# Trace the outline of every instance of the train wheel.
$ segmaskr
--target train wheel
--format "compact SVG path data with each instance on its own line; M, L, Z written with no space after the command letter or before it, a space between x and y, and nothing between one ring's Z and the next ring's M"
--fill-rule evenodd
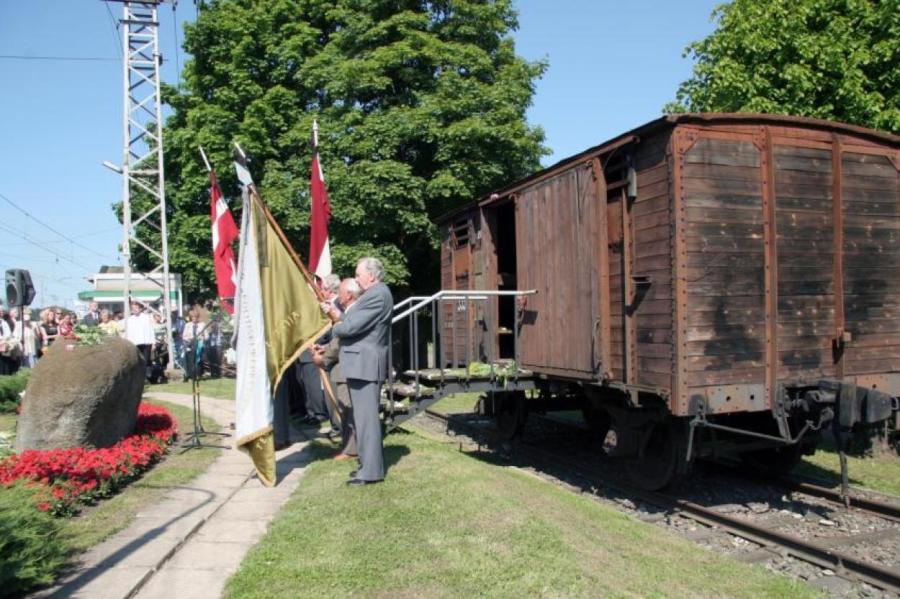
M525 398L523 390L515 392L504 392L495 394L494 412L494 416L498 432L501 437L508 440L512 439L521 434L527 415L525 407Z
M685 459L686 444L686 436L683 430L675 423L667 421L660 421L652 424L652 429L643 449L641 457L637 459L629 470L629 478L640 488L651 491L656 491L674 483L683 470L682 465Z

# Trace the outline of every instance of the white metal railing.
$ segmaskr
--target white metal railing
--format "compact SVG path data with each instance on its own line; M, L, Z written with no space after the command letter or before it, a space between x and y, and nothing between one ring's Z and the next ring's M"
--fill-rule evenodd
M418 313L427 307L431 307L432 335L434 358L439 370L442 384L444 380L444 338L441 304L448 301L465 302L465 306L459 310L468 314L471 302L484 302L494 297L519 297L537 294L537 290L442 290L430 296L414 296L406 298L394 306L395 315L392 319L392 326L407 319L409 338L409 366L415 374L416 397L420 397L419 338L419 330ZM494 372L494 340L499 329L494 326L493 318L489 318L485 324L485 335L492 340L487 345L488 357L492 380ZM520 306L514 304L512 308L513 312L513 353L515 364L519 363L519 344L518 335ZM393 418L393 385L394 381L393 326L389 346L389 385L390 409ZM467 367L471 363L472 339L472 327L467 324L465 334L465 363ZM457 364L457 319L454 314L451 321L451 331L450 340L453 350L453 363Z

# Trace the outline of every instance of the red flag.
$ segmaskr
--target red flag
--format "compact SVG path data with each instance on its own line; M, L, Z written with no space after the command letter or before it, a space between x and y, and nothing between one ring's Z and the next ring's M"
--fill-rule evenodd
M331 208L318 155L317 142L317 125L314 121L313 150L313 155L311 171L311 212L310 216L311 226L309 258L308 270L321 279L332 273L330 249L328 237L328 226L331 215Z
M231 315L234 311L233 304L236 289L236 268L232 244L239 234L239 230L235 223L229 208L221 193L216 177L215 172L211 170L210 175L211 186L210 191L211 203L212 236L213 256L218 294L222 308Z

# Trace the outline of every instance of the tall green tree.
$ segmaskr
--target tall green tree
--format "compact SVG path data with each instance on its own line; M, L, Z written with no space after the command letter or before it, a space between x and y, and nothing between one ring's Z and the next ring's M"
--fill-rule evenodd
M737 112L741 111L786 114L836 120L900 134L900 0L735 0L716 8L713 15L718 27L710 36L687 47L685 54L695 58L694 74L678 88L676 102L665 106L668 112L697 111Z
M215 0L207 3L195 23L185 27L184 47L193 57L184 67L182 86L165 90L165 99L175 110L165 127L167 196L171 205L170 248L172 270L184 274L186 287L201 295L215 295L210 247L208 179L196 147L203 145L218 171L226 196L238 195L231 162L231 142L236 139L252 158L251 170L264 198L295 248L305 257L308 251L310 146L312 119L318 118L320 155L333 209L330 231L335 271L350 274L357 256L372 253L385 259L390 283L415 289L432 289L437 286L435 217L538 168L544 150L542 130L527 125L526 112L545 64L528 62L517 56L510 33L518 26L511 0Z

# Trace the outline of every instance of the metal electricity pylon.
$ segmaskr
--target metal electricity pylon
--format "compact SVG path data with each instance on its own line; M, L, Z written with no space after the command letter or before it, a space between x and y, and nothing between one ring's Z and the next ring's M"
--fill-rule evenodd
M123 5L121 24L123 51L123 96L124 100L122 177L123 181L122 214L123 230L122 257L124 276L124 296L126 316L130 309L132 268L131 259L132 243L144 249L156 265L147 273L151 280L158 283L152 276L162 274L162 310L166 326L166 342L168 350L168 368L173 368L174 354L172 329L171 288L169 269L162 133L162 118L160 88L160 70L162 59L159 48L158 9L163 0L130 1L126 0L113 0ZM136 198L140 199L138 205L144 207L133 213Z

